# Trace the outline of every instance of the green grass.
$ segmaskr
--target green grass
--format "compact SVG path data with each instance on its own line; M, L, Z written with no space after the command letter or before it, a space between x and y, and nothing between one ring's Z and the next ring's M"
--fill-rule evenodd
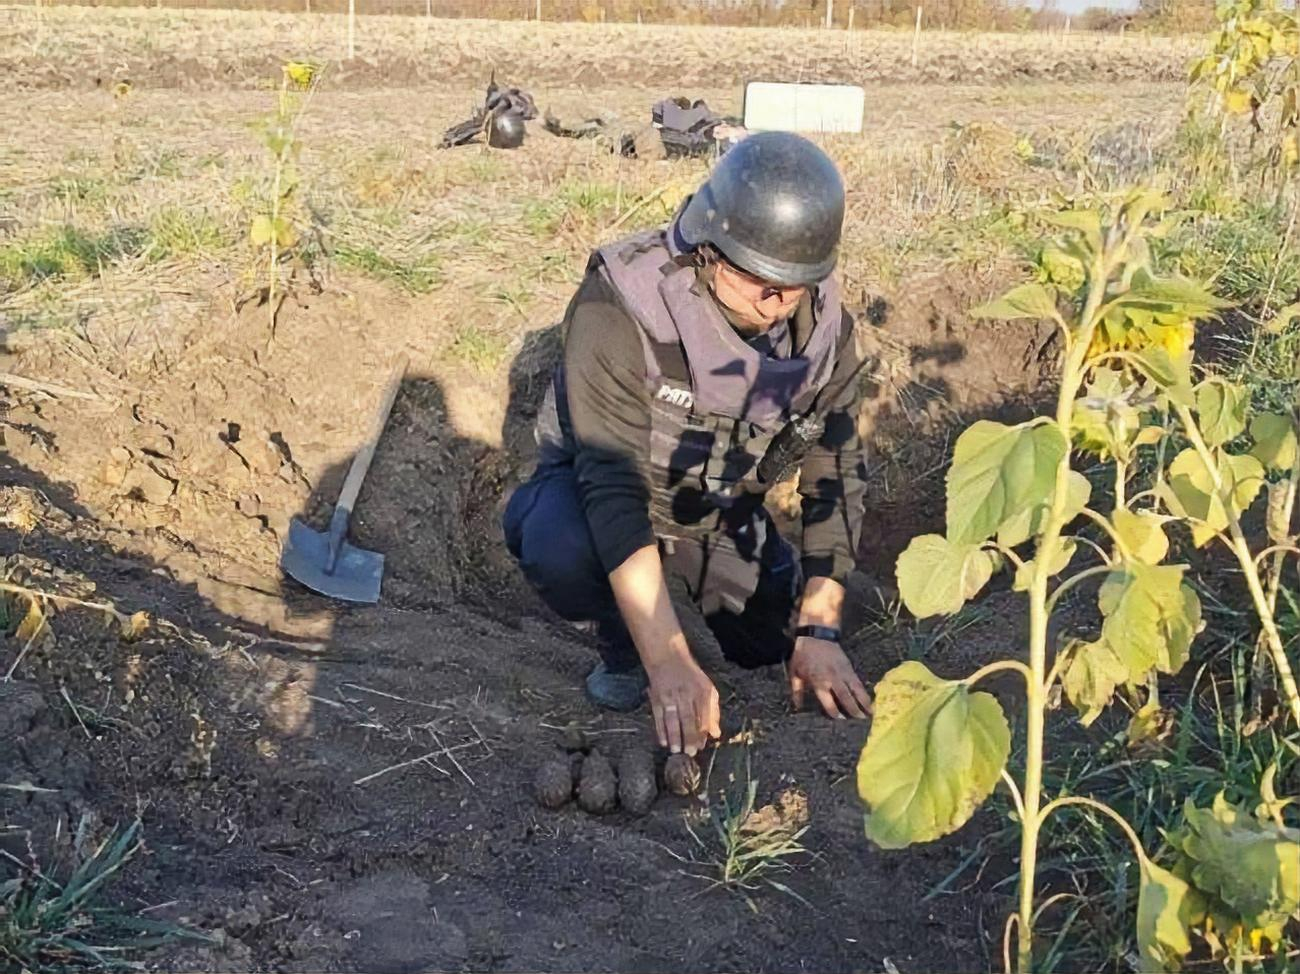
M481 372L489 372L499 366L505 357L508 345L505 339L475 324L463 324L456 331L448 353L451 358L471 366Z
M137 257L146 252L148 246L147 233L135 227L116 228L102 233L90 233L69 225L64 225L21 240L0 244L0 287L13 290L53 279L81 279L98 276L104 267L124 259Z
M205 210L186 207L170 206L158 211L150 221L150 255L156 257L176 257L211 254L229 245L229 238L215 218Z
M577 284L581 279L581 264L573 264L568 253L561 250L544 252L537 255L529 272L531 279L541 283L560 283Z
M495 182L505 176L512 170L497 153L479 155L471 160L466 167L469 176L476 182L482 183Z
M672 855L687 866L686 875L703 881L707 889L724 889L742 896L753 910L757 908L751 894L767 889L774 890L808 905L807 901L777 877L790 873L798 862L812 858L813 854L801 843L808 827L786 822L761 822L756 818L758 782L752 776L749 747L743 747L743 759L737 754L733 771L728 775L727 784L714 795L709 792L719 751L714 752L703 791L709 802L707 813L708 830L697 830L687 822L686 829L696 849L691 856Z
M874 603L868 603L864 609L864 628L877 634L877 641L902 636L898 660L926 660L956 646L963 632L991 620L994 611L979 602L965 604L955 615L917 621L905 614L901 600L896 597L887 600L877 589Z
M1300 226L1292 227L1289 212L1273 202L1246 198L1224 215L1204 215L1187 223L1169 244L1182 272L1193 279L1210 280L1218 295L1248 308L1259 307L1271 294L1273 306L1290 303L1300 290Z
M492 301L508 306L522 316L526 316L527 309L532 302L533 298L532 290L521 282L509 285L504 285L491 293Z
M397 205L387 205L372 208L365 212L366 222L376 227L387 230L400 230L409 223L410 215Z
M1224 336L1224 342L1240 354L1233 364L1229 378L1250 388L1254 410L1288 415L1300 402L1300 322L1275 335L1257 331L1238 337Z
M1285 646L1289 651L1300 642L1300 597L1285 588L1281 588L1279 592L1281 597L1276 621Z
M212 942L207 935L106 905L103 896L114 879L142 848L139 820L123 830L113 829L103 841L93 847L85 840L84 825L74 838L73 862L66 871L37 865L31 856L26 861L0 849L0 861L12 877L0 882L0 968L39 972L138 969L131 955L179 939ZM67 877L61 881L53 877L65 872Z
M133 182L148 179L175 179L183 176L182 155L178 150L164 148L139 160L128 179Z
M488 220L471 217L467 217L452 222L445 229L445 238L459 248L479 248L488 246L498 234L497 228Z
M560 184L549 198L529 200L525 203L522 216L523 224L530 234L539 237L550 237L564 225L575 222L589 226L612 221L618 196L617 188L608 184L588 181L571 181Z
M410 293L419 294L428 293L442 283L441 263L436 255L426 253L403 259L381 253L371 246L340 243L335 246L332 253L335 261L341 266L358 271L376 279L394 283Z
M103 177L67 174L57 177L50 182L50 192L63 206L97 205L106 203L109 193L108 183Z

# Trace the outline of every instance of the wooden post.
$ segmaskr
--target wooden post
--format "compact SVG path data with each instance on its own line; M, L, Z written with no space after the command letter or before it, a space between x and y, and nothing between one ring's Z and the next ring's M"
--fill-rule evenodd
M355 56L355 19L356 15L355 0L348 0L347 40L348 52L348 58L352 60Z
M1071 18L1068 14L1065 21L1064 31L1064 35L1068 38L1071 28Z
M918 5L916 15L916 20L911 60L912 67L916 67L918 63L919 43L922 24L923 8Z
M851 6L848 12L847 30L851 33L854 28L854 22L855 8Z
M834 4L834 0L826 0L826 11L825 28L828 29L832 28L833 24Z
M536 0L536 8L535 6L536 20L541 23L542 17L542 0Z
M432 0L426 0L426 17L431 18L433 13L432 8Z
M311 4L311 0L305 0L305 13L310 14L312 11Z

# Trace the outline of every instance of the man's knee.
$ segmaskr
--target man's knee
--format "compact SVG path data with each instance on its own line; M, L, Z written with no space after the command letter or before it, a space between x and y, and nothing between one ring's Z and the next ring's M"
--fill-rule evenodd
M526 576L536 585L547 589L578 592L592 588L596 583L607 584L606 577L590 539L575 531L568 531L562 526L540 526L531 538L526 535L520 565Z
M543 478L535 478L520 487L507 506L504 523L507 545L518 561L525 576L554 610L569 618L593 618L612 595L571 477L557 474Z

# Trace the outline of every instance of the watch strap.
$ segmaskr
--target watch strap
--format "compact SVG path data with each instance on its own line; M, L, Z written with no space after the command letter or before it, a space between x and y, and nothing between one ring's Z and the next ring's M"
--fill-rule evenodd
M839 643L841 639L841 632L839 628L819 625L804 625L796 628L794 634L796 638L811 638L830 642Z

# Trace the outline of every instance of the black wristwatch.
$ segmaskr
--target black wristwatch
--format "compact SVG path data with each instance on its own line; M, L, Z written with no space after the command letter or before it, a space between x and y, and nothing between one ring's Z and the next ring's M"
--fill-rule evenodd
M839 628L819 625L804 625L796 628L794 634L796 638L806 637L836 643L841 642L841 632Z

